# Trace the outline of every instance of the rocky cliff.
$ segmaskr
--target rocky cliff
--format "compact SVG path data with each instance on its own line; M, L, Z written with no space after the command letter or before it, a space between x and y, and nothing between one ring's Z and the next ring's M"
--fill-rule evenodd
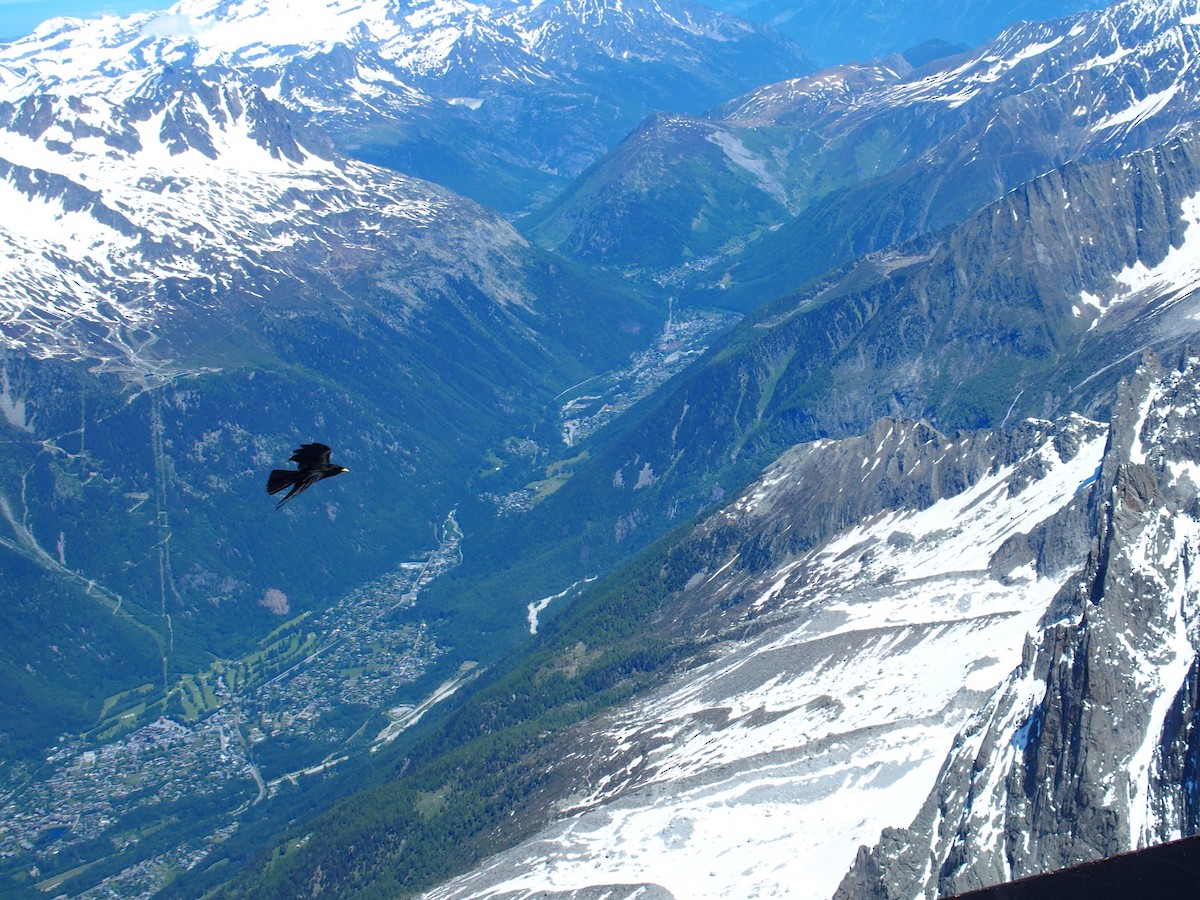
M1025 645L1020 665L957 738L934 790L910 828L886 830L874 850L863 849L837 894L839 898L941 896L1118 853L1196 833L1196 682L1200 586L1195 573L1200 527L1197 493L1200 444L1195 415L1200 394L1200 361L1189 355L1177 367L1150 358L1127 385L1115 410L1108 448L1081 520L1091 543L1082 571L1068 580Z

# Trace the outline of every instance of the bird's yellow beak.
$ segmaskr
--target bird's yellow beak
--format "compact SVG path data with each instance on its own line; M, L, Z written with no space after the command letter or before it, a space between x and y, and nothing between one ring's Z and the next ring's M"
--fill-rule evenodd
M349 472L350 470L349 468L345 467L341 467L341 471L344 472Z

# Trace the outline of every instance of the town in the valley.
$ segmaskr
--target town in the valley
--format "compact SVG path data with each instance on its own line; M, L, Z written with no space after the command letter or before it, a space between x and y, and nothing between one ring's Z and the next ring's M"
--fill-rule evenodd
M0 860L22 867L30 882L53 896L58 883L102 861L99 847L109 856L143 842L152 844L154 831L185 816L210 824L202 833L109 875L86 896L127 898L155 891L175 872L193 866L237 828L240 812L269 798L289 782L294 783L389 740L414 719L412 703L397 703L397 694L424 674L443 653L411 611L422 588L459 562L461 535L452 512L443 526L437 549L350 593L317 617L302 616L275 634L271 643L253 658L227 663L186 679L177 687L183 716L160 715L101 741L78 736L64 739L36 770L5 771L0 798ZM80 862L64 870L64 860Z

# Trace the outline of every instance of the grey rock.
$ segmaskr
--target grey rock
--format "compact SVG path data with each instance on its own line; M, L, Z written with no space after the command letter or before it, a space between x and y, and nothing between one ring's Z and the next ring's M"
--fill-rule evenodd
M1151 355L1123 388L1115 407L1110 440L1098 479L1069 517L1076 526L1085 522L1092 541L1082 573L1068 582L1043 620L1042 631L1029 641L1020 667L960 736L925 809L907 830L861 853L837 893L838 898L941 896L1043 872L1196 833L1197 610L1200 594L1191 574L1197 559L1196 481L1200 363L1187 352L1165 364ZM1007 555L1054 543L1065 522L1054 521Z

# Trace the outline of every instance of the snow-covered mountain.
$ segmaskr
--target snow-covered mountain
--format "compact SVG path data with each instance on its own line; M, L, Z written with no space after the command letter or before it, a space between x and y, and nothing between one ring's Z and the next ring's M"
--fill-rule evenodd
M474 146L454 179L496 186L495 165L557 170L522 154L559 154L568 176L605 148L602 130L622 127L607 111L589 125L577 109L579 91L636 119L643 104L665 96L652 85L724 91L731 69L742 82L799 65L795 49L738 20L684 4L502 3L427 2L404 6L382 0L322 3L183 1L167 11L93 20L54 19L27 37L0 48L0 328L8 347L44 356L106 360L106 365L139 372L211 366L204 352L228 332L227 323L253 320L277 305L355 306L366 284L381 286L389 301L375 310L409 330L425 309L463 288L504 308L528 311L536 304L521 268L536 255L503 219L443 188L347 157L369 132L375 157L395 144L379 134L397 127L422 146L429 126L441 136L421 149L438 167Z
M0 48L0 103L47 91L78 96L102 95L115 102L137 93L161 70L232 69L295 112L309 116L336 136L343 150L463 189L511 178L528 205L531 180L544 188L581 170L659 103L695 112L760 83L807 69L799 49L753 25L681 0L644 4L568 0L487 4L437 0L402 5L388 0L338 0L328 3L184 0L164 12L91 20L51 19L30 36ZM484 199L513 203L519 198L500 192Z
M231 318L254 317L258 306L341 292L339 303L355 303L349 283L386 279L395 322L404 321L454 279L502 304L532 305L518 270L531 251L500 217L427 182L349 159L334 139L355 143L364 129L375 135L414 116L490 118L475 134L495 148L519 135L543 152L571 153L552 131L522 134L511 104L516 90L530 102L529 114L552 120L565 91L597 88L585 75L599 59L617 72L655 67L668 83L686 69L707 73L727 47L778 49L771 65L796 58L745 23L697 7L574 3L480 5L431 2L402 7L384 0L320 3L183 1L167 11L92 20L55 19L0 50L0 318L7 345L43 356L104 359L142 370L164 365L171 320L188 321L174 336L195 351ZM483 166L466 178L495 184L494 171ZM603 150L601 137L585 128L593 153ZM449 143L470 145L454 128Z
M112 78L137 78L155 65L228 66L257 71L291 99L304 99L294 81L281 81L284 73L299 73L314 60L347 50L353 70L341 84L324 84L322 94L332 97L341 88L345 108L373 101L388 104L454 96L450 91L469 85L476 90L488 83L544 81L592 56L632 57L644 62L669 60L668 50L698 38L729 43L755 32L754 26L698 6L655 4L629 7L589 0L549 3L509 2L485 5L452 0L429 0L403 5L387 0L331 0L317 4L291 0L182 0L166 11L87 20L51 19L29 36L11 43L3 52L4 86L27 92L31 83L45 84L48 80L109 90ZM406 84L424 87L428 93L396 95Z
M546 69L554 53L579 56L558 16L604 17L602 10L515 5L494 10L467 4L429 5L402 10L387 2L316 4L183 2L167 12L85 21L53 19L29 37L0 48L0 313L7 346L42 356L99 359L133 370L161 369L170 356L196 356L178 367L205 366L201 351L233 321L256 318L277 304L360 306L363 284L383 285L390 302L376 309L400 327L410 327L424 308L464 286L502 307L533 308L534 298L520 270L533 257L525 241L498 215L433 184L349 159L337 150L328 132L435 104L458 110L448 95L455 80L545 85L557 76ZM655 23L716 44L736 42L749 28L725 19L662 16ZM595 30L594 52L647 61L658 32L647 22L622 20L646 45L613 47ZM520 61L494 66L463 45L472 39L495 44ZM437 101L417 84L433 85L445 95Z
M885 830L877 848L860 854L838 897L942 896L1194 834L1198 830L1193 773L1196 760L1197 668L1200 663L1200 587L1194 574L1199 541L1196 409L1200 398L1200 360L1191 355L1167 365L1150 358L1121 396L1105 458L1088 501L1084 533L1091 541L1084 565L1061 590L1026 643L1020 664L957 738L931 794L910 827ZM1037 556L1027 541L1013 547L1014 560ZM1055 536L1034 532L1034 544Z
M1126 389L1110 427L1073 416L1053 423L1030 420L1005 430L943 434L920 422L884 420L861 437L803 445L787 453L736 501L702 525L686 543L703 560L657 627L680 629L708 650L662 688L560 739L551 783L571 783L542 832L424 896L431 898L634 896L677 897L934 897L1193 834L1197 827L1189 769L1194 757L1196 630L1197 448L1194 424L1200 362L1186 356L1168 365L1150 357Z
M1020 661L1025 637L1081 562L1067 552L1053 567L997 556L1009 540L1059 516L1085 493L1103 459L1107 429L1073 417L1055 423L1030 421L1011 431L944 434L918 422L886 420L861 437L802 445L784 455L743 496L703 525L689 542L713 552L672 605L671 619L697 640L711 641L711 660L673 679L665 688L575 732L557 776L569 771L574 792L559 800L555 825L426 897L597 896L681 897L831 896L860 844L874 841L883 826L916 815L959 729Z
M0 328L8 347L43 357L103 359L120 366L151 369L169 364L172 341L189 357L220 324L279 302L291 304L332 291L349 307L359 302L345 290L348 282L404 259L409 278L394 290L398 317L446 278L448 256L462 273L476 268L477 283L501 303L517 298L513 266L525 243L503 220L434 185L335 157L327 138L230 72L157 73L130 96L35 94L0 110L0 274ZM494 263L482 264L469 245L486 248Z
M392 0L330 0L314 4L297 0L181 0L166 11L96 19L50 19L31 35L10 43L4 54L6 88L51 79L66 83L106 85L112 77L136 76L150 65L230 66L263 72L263 79L301 70L313 60L342 50L370 54L354 61L352 84L359 94L342 102L396 102L396 84L413 83L426 87L429 96L447 97L452 88L548 78L595 55L651 61L670 61L669 50L699 38L727 43L754 33L754 26L697 6L658 4L631 6L586 0L532 4L516 1L484 6L458 0L425 0L402 5ZM386 68L373 72L364 63L371 58ZM328 95L343 85L324 85Z
M628 448L628 463L667 481L712 441L730 456L761 435L764 420L833 433L880 402L915 410L935 408L980 375L963 399L1004 398L988 415L1001 428L945 434L925 423L886 417L860 437L809 442L786 453L732 504L709 518L674 549L663 568L680 587L658 606L652 629L702 648L655 692L577 728L545 757L562 760L542 801L555 812L536 834L427 896L669 896L934 897L1197 832L1193 784L1198 588L1194 578L1198 447L1193 420L1200 375L1194 352L1197 293L1194 136L1116 159L1069 164L1032 179L952 230L872 256L758 312L711 366L660 408ZM1025 404L1102 412L1106 426L1075 416L1010 423Z

